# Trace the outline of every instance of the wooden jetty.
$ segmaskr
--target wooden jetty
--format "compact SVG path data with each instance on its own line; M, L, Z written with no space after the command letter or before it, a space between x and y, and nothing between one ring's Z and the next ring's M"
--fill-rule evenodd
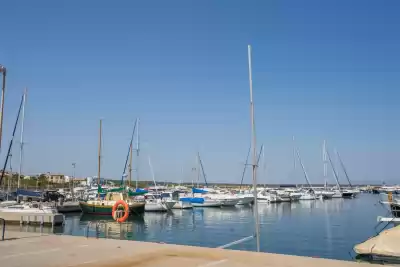
M168 267L244 267L266 267L321 267L366 267L371 265L352 262L306 257L229 250L213 248L206 248L132 241L105 239L100 239L70 236L50 235L6 231L5 241L0 242L0 262L7 267L27 266L34 267L49 267L53 266L64 267L73 267L77 266L90 267L126 267L130 266L141 267L159 266Z

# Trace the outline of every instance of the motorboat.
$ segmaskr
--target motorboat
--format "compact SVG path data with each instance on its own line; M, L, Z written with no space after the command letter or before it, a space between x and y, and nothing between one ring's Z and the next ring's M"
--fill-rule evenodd
M13 213L19 213L23 214L26 213L33 214L56 214L58 213L56 208L52 206L48 205L44 205L41 203L35 202L32 202L28 203L11 205L1 208L0 209L1 212L6 213L10 212Z
M339 190L331 191L335 194L332 195L332 198L342 198L343 197L343 193Z
M176 202L175 205L172 206L172 209L189 209L193 208L193 207L190 201L183 201L179 199L179 196L180 192L178 191L174 191L172 192L165 192L161 193L161 198L165 200L173 200Z
M323 199L331 199L335 194L336 193L331 191L325 190L321 190L323 191L315 191L315 195L320 198Z
M143 196L145 196L145 211L162 211L160 212L171 210L176 203L176 201L171 199L164 199L158 194L147 193Z
M6 201L8 200L0 202L0 208L9 206L16 205L17 203L17 201L11 200Z
M309 190L305 192L302 192L301 196L300 196L299 200L316 200L317 198L313 191Z
M343 190L342 193L342 197L345 198L353 198L355 196L353 191L351 190Z
M262 190L264 191L259 192L257 196L257 201L260 203L277 203L281 202L281 199L275 194L270 194L272 193L265 191L267 190Z
M271 193L275 193L279 198L281 203L282 202L291 202L292 200L290 196L290 193L286 192L288 191L281 190L277 190Z
M237 204L238 205L248 205L253 203L254 199L254 198L253 194L237 194L235 195L238 199L239 197L239 200Z

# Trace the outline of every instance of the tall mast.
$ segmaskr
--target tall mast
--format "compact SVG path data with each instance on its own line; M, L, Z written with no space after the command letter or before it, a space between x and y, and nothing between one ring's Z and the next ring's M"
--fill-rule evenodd
M342 161L338 151L336 151L337 157L342 168L344 172L349 184L352 189L353 186L352 185L346 169L344 164L343 161Z
M298 159L303 171L304 175L305 178L307 183L313 192L314 192L313 188L310 182L308 175L304 166L301 159L300 154L298 148L296 151Z
M131 186L132 174L132 159L133 149L133 145L131 142L130 147L130 162L128 167L129 173L128 184L129 188Z
M151 161L150 156L148 156L148 160L150 169L152 175L153 181L155 186L156 194L158 194L158 190L155 178L155 174L153 169Z
M136 145L136 152L137 156L136 161L136 189L138 188L139 172L139 154L140 150L139 145L140 139L139 124L140 120L141 119L137 118L137 128Z
M338 190L341 190L339 180L339 178L336 171L331 158L329 153L327 149L326 152L326 153L328 157L328 159L330 163L332 170L333 173L336 181L337 182Z
M102 119L100 119L99 128L99 137L98 154L98 178L97 182L99 188L100 185L100 181L101 169L101 160L102 142ZM98 198L100 198L100 193L98 193Z
M335 164L335 170L337 170L336 172L338 180L339 180L340 176L339 169L338 169L340 165L339 164L339 159L338 154L336 148L334 148L334 153L336 156L336 160L334 166Z
M293 168L295 172L296 169L296 151L295 140L295 136L292 137L293 143Z
M197 165L196 170L197 168L197 187L199 187L200 173L200 155L198 151L197 158Z
M248 57L249 77L250 99L251 126L252 137L253 157L252 171L253 187L254 203L255 229L257 252L261 251L260 250L259 224L258 208L257 193L257 180L256 176L257 160L255 125L254 106L253 100L253 96L252 73L251 50L251 45L248 45Z
M4 109L5 92L6 82L6 68L2 65L0 63L0 73L4 74L3 75L2 84L1 98L0 111L0 148L1 151L2 139L3 127Z
M327 179L327 161L326 146L326 142L324 139L323 144L322 156L323 162L323 166L324 170L323 168L324 174L323 172L324 178L324 183L326 183Z
M24 141L23 137L24 131L24 127L25 109L26 99L27 91L27 90L26 87L23 96L22 115L21 133L20 138L20 150L19 167L19 171L18 175L17 188L20 188L20 180L22 171L23 153L23 149Z

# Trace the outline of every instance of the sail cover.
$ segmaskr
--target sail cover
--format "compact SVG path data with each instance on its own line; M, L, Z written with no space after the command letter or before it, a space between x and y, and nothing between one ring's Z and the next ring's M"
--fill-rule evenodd
M377 236L370 239L362 243L355 246L354 250L357 254L370 255L388 256L395 257L400 257L400 226L384 231Z
M201 189L196 188L192 188L192 193L202 193L200 194L204 193L208 193L209 192Z

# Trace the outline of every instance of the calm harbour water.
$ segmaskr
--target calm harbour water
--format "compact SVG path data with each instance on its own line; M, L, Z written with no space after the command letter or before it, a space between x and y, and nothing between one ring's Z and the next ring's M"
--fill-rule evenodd
M350 252L353 256L353 246L376 234L384 225L377 228L377 216L383 216L387 214L387 210L379 203L379 195L361 194L355 199L340 199L309 201L303 201L295 203L259 204L260 225L261 231L260 237L261 251L266 252L347 260L351 260ZM169 213L145 213L142 218L134 218L121 226L107 218L107 234L104 230L105 226L101 227L100 237L135 240L212 247L220 246L253 234L254 230L254 223L251 207L240 207L236 208L196 208L192 210L174 210ZM99 220L97 216L76 215L66 215L67 223L61 231L65 234L74 235L84 235L89 221ZM255 251L255 239L234 246L230 249L248 250ZM89 232L90 236L95 236L94 225Z

